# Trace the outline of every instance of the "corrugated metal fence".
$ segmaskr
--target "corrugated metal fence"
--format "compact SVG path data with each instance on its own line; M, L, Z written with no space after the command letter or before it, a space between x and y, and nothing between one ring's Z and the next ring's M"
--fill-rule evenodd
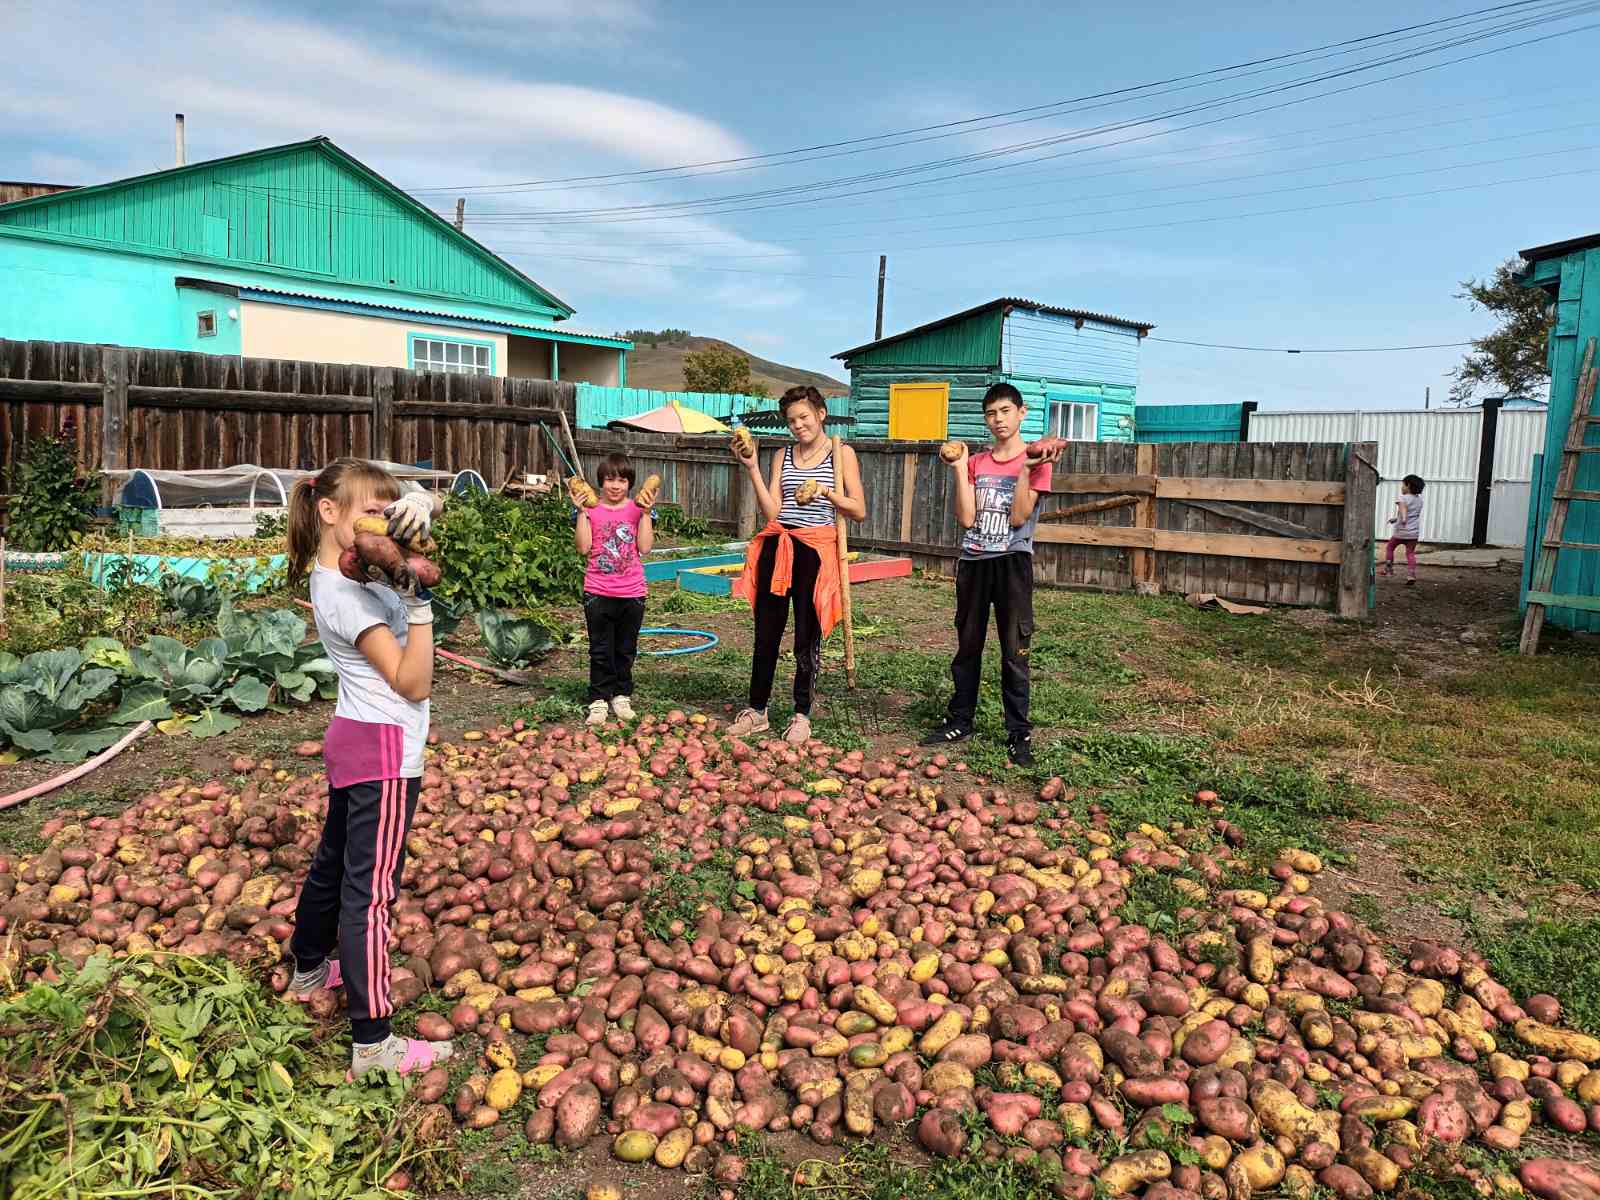
M1402 476L1414 473L1426 480L1422 540L1428 542L1472 544L1480 483L1480 460L1484 415L1482 408L1421 411L1254 412L1249 422L1250 442L1377 441L1380 479L1375 534L1387 538L1387 519L1393 514ZM1498 413L1487 540L1495 545L1521 545L1526 524L1529 473L1533 451L1543 443L1545 413L1515 410Z

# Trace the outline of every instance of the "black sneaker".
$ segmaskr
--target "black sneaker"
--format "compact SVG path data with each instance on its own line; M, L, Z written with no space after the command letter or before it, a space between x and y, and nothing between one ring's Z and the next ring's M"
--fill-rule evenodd
M969 740L973 734L973 729L947 720L940 726L920 741L922 746L940 746Z
M1031 734L1012 734L1008 737L1007 748L1008 758L1011 763L1018 767L1030 767L1034 765L1035 761L1031 746Z

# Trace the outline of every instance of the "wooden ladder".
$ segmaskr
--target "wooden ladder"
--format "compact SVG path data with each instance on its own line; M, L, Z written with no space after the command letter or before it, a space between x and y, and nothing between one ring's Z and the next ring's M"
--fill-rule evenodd
M1600 453L1600 444L1584 445L1588 426L1600 423L1600 417L1591 414L1599 369L1595 365L1596 338L1589 338L1578 378L1571 420L1562 453L1550 514L1530 582L1519 652L1523 655L1535 655L1548 607L1571 607L1600 611L1600 598L1552 593L1560 550L1600 551L1600 544L1569 542L1563 539L1571 501L1600 502L1600 491L1577 489L1576 484L1581 455Z

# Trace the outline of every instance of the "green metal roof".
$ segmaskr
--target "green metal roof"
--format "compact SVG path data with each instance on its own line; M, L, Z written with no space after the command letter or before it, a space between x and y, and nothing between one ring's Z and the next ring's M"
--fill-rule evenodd
M835 359L874 362L911 361L902 357L891 357L874 353L880 349L912 338L919 343L929 343L929 335L948 326L962 326L978 339L987 339L993 327L995 340L992 349L985 344L962 345L960 357L945 360L936 357L926 360L932 362L946 361L962 365L980 365L999 362L998 327L991 321L973 318L1002 316L1006 309L1018 308L1071 318L1096 321L1139 330L1141 336L1156 326L1151 323L1136 321L1086 310L1066 308L1014 297L1002 297L901 332L834 354ZM952 348L929 346L936 353L950 353ZM958 338L964 344L972 339Z
M345 283L410 295L487 304L560 320L574 312L571 306L323 136L13 203L0 208L0 236L8 230L103 248L123 249L276 271L324 283Z

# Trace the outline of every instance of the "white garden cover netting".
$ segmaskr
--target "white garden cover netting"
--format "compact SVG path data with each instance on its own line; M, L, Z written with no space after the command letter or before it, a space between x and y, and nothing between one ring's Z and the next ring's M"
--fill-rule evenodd
M317 472L243 465L217 469L172 471L141 469L104 471L116 486L114 502L119 506L158 509L208 507L285 507L294 482ZM380 461L378 465L399 479L419 482L427 488L457 493L489 490L477 471L450 472Z

